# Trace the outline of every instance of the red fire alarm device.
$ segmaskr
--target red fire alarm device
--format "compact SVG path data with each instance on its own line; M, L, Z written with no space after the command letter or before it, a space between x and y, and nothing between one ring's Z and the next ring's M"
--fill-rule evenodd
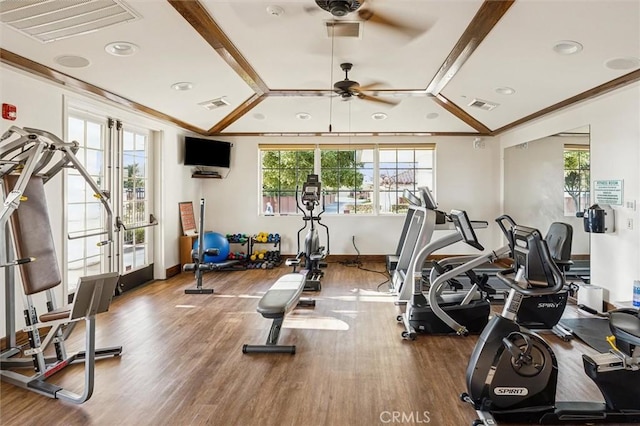
M3 119L12 120L16 120L17 116L17 110L16 106L10 104L4 103L2 105L2 117Z

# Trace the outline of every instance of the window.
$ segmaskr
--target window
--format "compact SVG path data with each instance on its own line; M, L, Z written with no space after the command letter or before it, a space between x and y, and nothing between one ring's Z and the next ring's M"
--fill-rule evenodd
M380 207L380 213L406 213L409 203L403 196L403 191L407 189L415 193L418 187L426 186L433 190L433 161L434 147L430 146L422 148L389 146L380 148L379 153Z
M261 155L262 199L261 211L276 214L291 214L296 212L295 190L297 185L301 186L309 173L319 174L322 184L325 214L361 214L396 213L405 214L409 202L402 197L404 189L415 191L423 185L433 189L433 168L435 145L424 145L363 145L277 146L263 145L259 147Z
M314 173L314 148L295 149L275 148L269 149L261 148L261 158L262 169L261 173L262 183L262 204L261 211L276 214L296 214L296 187L302 187L302 183L306 180L308 174Z
M590 154L588 146L574 145L565 145L564 152L564 214L567 216L574 216L577 212L582 211L587 207L590 197Z
M321 147L320 154L320 180L323 186L325 214L352 214L373 213L373 204L374 184L373 175L374 171L373 148L358 149L342 148L335 149L333 146Z

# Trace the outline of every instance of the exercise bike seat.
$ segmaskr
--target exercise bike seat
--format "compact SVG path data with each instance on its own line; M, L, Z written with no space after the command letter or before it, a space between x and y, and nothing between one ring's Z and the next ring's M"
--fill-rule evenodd
M612 332L616 339L635 346L640 346L640 311L632 309L622 309L620 310L609 312L609 325Z

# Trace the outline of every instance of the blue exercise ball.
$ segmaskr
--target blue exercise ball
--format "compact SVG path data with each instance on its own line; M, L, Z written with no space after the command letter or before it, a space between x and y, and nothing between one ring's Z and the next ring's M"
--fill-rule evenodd
M227 260L230 251L230 247L227 237L221 234L214 232L205 232L203 242L204 242L203 247L205 250L211 248L217 248L220 253L216 256L205 255L203 263L219 263ZM197 238L194 243L193 249L197 251L198 249L199 240Z

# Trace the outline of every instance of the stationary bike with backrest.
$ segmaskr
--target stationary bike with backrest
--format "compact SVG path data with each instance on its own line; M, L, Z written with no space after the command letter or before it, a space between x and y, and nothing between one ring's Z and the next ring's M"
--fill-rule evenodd
M321 222L321 216L324 212L324 204L321 212L314 216L315 207L320 205L321 191L321 184L317 174L309 174L306 181L303 183L302 192L300 198L305 208L303 209L298 199L298 188L296 188L296 203L297 207L303 214L304 226L298 230L298 249L296 258L286 260L286 265L293 266L294 273L304 258L304 269L307 275L305 290L315 291L319 291L321 288L320 280L325 273L320 269L327 266L323 261L329 253L329 232L328 227ZM327 246L320 246L320 240L318 230L315 223L325 228ZM305 237L303 250L300 249L300 238L301 232L309 226L309 229Z
M523 299L559 292L565 285L564 276L552 258L548 245L538 230L518 225L513 230L514 253L514 266L497 274L498 278L511 288L502 313L493 317L479 338L467 368L467 392L461 395L462 400L473 405L480 418L472 425L496 425L496 419L507 421L546 424L569 423L635 423L640 422L640 314L637 309L623 309L609 312L609 326L618 344L613 343L611 352L594 356L582 355L585 373L593 380L602 393L605 402L557 402L555 398L558 373L558 364L553 350L540 336L520 326L516 321Z
M541 295L534 297L528 297L523 300L516 320L520 325L533 330L550 330L563 340L568 341L572 339L573 335L572 331L561 325L560 321L566 307L569 296L578 288L573 284L566 285L557 293ZM573 229L570 224L562 222L552 222L544 238L547 244L552 260L565 276L573 264L571 256ZM513 259L514 243L513 231L516 225L515 221L508 215L502 215L496 219L510 246Z

